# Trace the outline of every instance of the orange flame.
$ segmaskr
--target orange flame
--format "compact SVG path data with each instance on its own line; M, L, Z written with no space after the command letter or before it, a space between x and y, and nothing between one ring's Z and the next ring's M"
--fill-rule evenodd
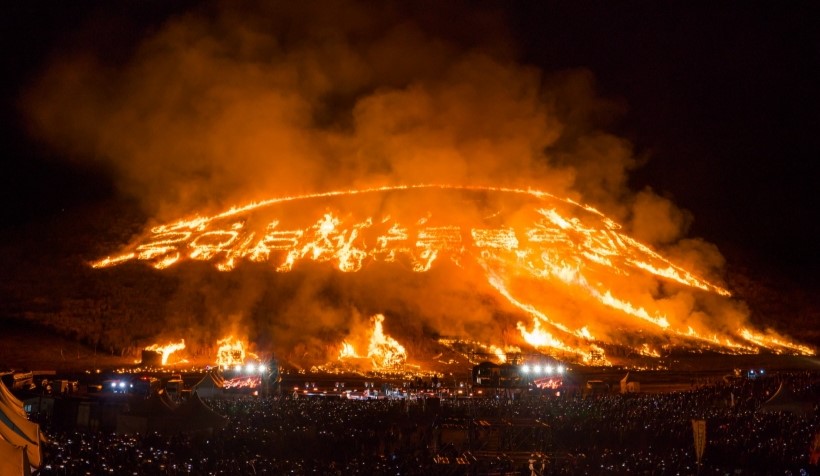
M760 346L769 348L778 353L785 351L797 352L804 355L815 355L815 351L807 346L792 343L776 335L765 335L754 332L746 328L741 328L739 331L743 338Z
M184 260L210 260L218 270L229 271L242 261L271 262L278 271L287 272L299 261L327 262L343 272L358 272L369 260L393 262L403 257L415 272L427 271L437 262L446 258L460 266L469 259L481 266L490 285L510 303L532 319L532 331L522 322L518 327L524 339L532 345L588 356L595 340L588 326L567 325L577 320L551 314L535 300L527 303L515 281L525 281L530 289L545 285L555 286L595 306L597 310L619 316L633 328L676 337L733 352L754 352L758 347L813 356L814 349L779 338L740 328L737 333L697 332L685 324L687 315L676 316L651 295L651 291L637 297L627 291L629 283L639 280L663 281L704 292L730 297L729 291L670 261L646 245L624 234L620 225L591 206L536 190L478 186L412 185L337 191L279 198L247 204L210 217L198 217L152 228L147 236L116 255L91 263L96 269L138 260L162 269ZM476 226L434 222L429 211L414 220L384 216L356 216L329 210L309 226L287 227L279 218L249 221L247 215L287 202L337 197L341 198L411 190L507 194L536 204L525 214L533 221L522 224L519 216L512 224L495 217Z
M368 348L368 356L373 362L375 367L380 368L394 368L403 365L407 359L407 354L405 348L394 339L384 333L382 324L385 319L383 315L379 314L371 318L374 325Z
M518 347L514 346L509 346L501 347L494 345L490 345L488 349L490 352L494 354L499 363L506 363L508 360L508 354L520 354L522 350Z
M185 343L184 338L177 343L171 343L161 346L158 344L154 344L145 348L145 350L158 352L162 354L162 365L168 365L169 355L179 350L185 349Z
M353 345L347 342L343 342L341 351L340 349L339 359L353 358L357 358L361 357L357 354Z
M651 357L659 358L660 357L660 353L656 350L650 347L649 344L645 343L640 347L639 351L640 355Z
M235 338L231 335L217 341L218 348L217 353L216 364L222 368L229 368L238 365L243 365L246 358L246 344L241 340Z
M373 325L370 333L367 356L371 361L374 368L379 369L391 369L400 367L404 365L407 359L407 354L405 348L397 341L384 333L383 324L385 317L381 314L377 314L370 319ZM352 358L361 358L351 343L344 341L339 356L340 360Z

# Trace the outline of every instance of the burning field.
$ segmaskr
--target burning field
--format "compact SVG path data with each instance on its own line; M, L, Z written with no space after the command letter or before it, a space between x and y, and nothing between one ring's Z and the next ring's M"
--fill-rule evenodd
M270 274L305 273L337 281L328 300L328 288L313 294L300 287L286 299L285 315L296 306L305 325L301 340L320 342L327 349L312 359L369 357L376 368L396 368L427 355L408 355L400 340L452 336L481 343L485 349L526 348L571 361L586 363L609 363L606 350L655 357L673 347L733 353L754 353L764 349L779 353L813 354L813 350L777 335L754 330L744 320L742 309L728 290L626 235L621 226L594 208L540 191L482 187L408 186L325 193L257 202L208 217L199 216L155 227L119 253L92 263L95 268L111 268L135 261L161 270L200 262L224 273L243 273L247 268ZM304 343L290 331L282 332L287 320L275 313L268 316L245 316L272 334L271 339L289 349ZM282 342L276 337L289 333L291 342ZM383 323L396 337L384 335ZM415 345L416 354L423 354L423 345ZM347 275L361 276L349 281Z

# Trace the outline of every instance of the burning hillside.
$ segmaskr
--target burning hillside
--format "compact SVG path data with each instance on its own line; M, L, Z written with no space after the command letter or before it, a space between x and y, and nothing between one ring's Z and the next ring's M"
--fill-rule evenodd
M118 194L135 199L152 225L121 249L118 243L93 256L98 286L81 286L66 306L41 311L60 315L68 326L95 343L110 339L132 348L137 341L177 342L184 336L187 354L213 357L217 340L231 333L292 363L333 362L344 350L383 367L441 353L438 339L446 336L477 343L478 349L534 349L575 361L605 361L615 347L644 356L657 356L671 346L741 353L763 350L807 354L813 350L748 323L749 311L720 280L724 260L714 245L686 236L689 214L649 188L630 190L629 174L644 160L628 141L602 129L623 107L598 96L591 70L551 71L521 63L499 11L465 4L368 3L333 0L313 3L217 3L189 9L148 29L114 60L94 42L56 55L20 100L31 134L69 158L106 169ZM369 335L382 335L386 360L372 357ZM138 333L109 322L112 314L127 320ZM370 319L381 315L379 333Z
M230 272L249 263L259 263L278 273L286 273L306 262L325 263L343 273L366 273L376 262L392 263L418 274L446 264L454 270L447 279L484 283L477 293L494 295L499 307L515 314L518 337L510 337L510 329L493 321L500 334L471 336L497 347L520 342L547 353L560 353L582 362L602 352L601 345L624 345L643 355L656 355L658 346L671 345L745 353L764 348L779 352L811 354L812 350L778 336L750 330L736 311L729 291L626 235L618 224L594 208L538 191L476 187L440 186L412 186L357 190L275 199L242 206L211 217L196 217L155 227L120 253L93 263L93 267L104 268L138 260L161 270L185 261L210 263L219 271ZM391 296L393 283L384 280L374 292ZM455 321L476 319L465 309L448 316ZM446 334L453 328L427 323L435 334ZM483 319L496 320L491 310ZM424 294L408 299L429 299Z

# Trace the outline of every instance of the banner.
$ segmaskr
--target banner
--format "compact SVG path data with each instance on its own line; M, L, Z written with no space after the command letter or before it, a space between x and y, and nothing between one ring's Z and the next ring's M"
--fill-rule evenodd
M706 441L706 420L694 420L693 418L692 422L694 441L697 463L700 464L705 447Z

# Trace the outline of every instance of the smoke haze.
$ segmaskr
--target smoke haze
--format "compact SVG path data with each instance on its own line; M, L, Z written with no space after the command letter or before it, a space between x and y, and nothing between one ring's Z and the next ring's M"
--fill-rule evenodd
M123 64L111 65L90 50L73 51L56 58L24 101L33 131L78 160L101 161L113 167L121 190L142 200L147 210L166 219L206 207L212 212L241 202L291 194L376 185L447 183L531 186L560 194L573 192L600 206L622 202L627 171L636 164L629 143L594 128L596 116L611 115L612 105L596 97L592 76L583 70L547 77L537 69L516 63L502 23L489 11L450 6L435 16L423 4L386 3L377 7L344 1L329 1L298 7L291 5L217 4L168 19L157 32L142 40Z
M170 18L138 43L129 55L112 63L93 48L69 48L50 63L23 103L33 133L75 160L101 163L112 170L121 193L137 198L156 223L197 213L208 214L246 203L280 196L368 187L430 183L530 187L591 204L625 225L628 235L660 248L674 261L718 282L723 259L715 247L698 239L682 239L692 217L650 189L631 191L627 186L628 175L639 163L629 142L600 128L625 111L623 105L598 97L592 73L581 69L550 75L518 61L500 12L459 3L354 2L340 0L302 3L216 2ZM251 334L272 333L275 343L305 354L333 354L324 343L340 341L347 330L363 325L371 313L392 311L416 318L385 323L386 330L421 336L429 327L441 334L493 336L505 333L513 322L483 297L493 292L488 285L446 266L425 277L388 275L389 267L358 274L341 283L331 271L312 265L288 278L259 276L250 271L216 284L190 277L169 305L170 318L180 330L229 321ZM622 282L621 293L700 328L735 330L748 314L743 304L679 291L660 290L654 280ZM569 299L543 304L557 313L571 313L579 322L588 319ZM613 328L591 329L604 338Z

